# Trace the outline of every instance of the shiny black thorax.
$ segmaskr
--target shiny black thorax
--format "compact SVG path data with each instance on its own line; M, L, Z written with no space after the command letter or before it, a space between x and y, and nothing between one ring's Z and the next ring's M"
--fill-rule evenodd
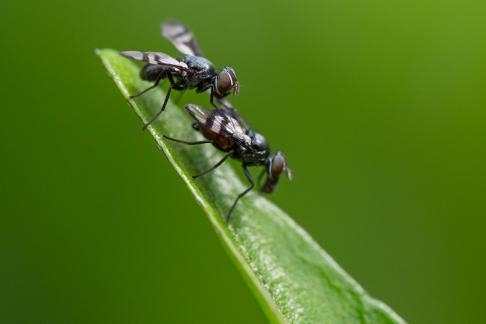
M140 73L141 78L147 81L156 81L161 75L163 79L167 78L167 73L170 72L175 82L174 88L178 90L191 89L196 89L196 92L203 92L211 88L217 75L217 72L212 62L203 57L187 55L177 60L187 64L188 68L188 71L183 71L179 69L167 66L156 64L146 64L142 69Z
M207 89L212 83L217 74L215 69L213 63L203 57L187 55L181 60L187 64L192 73L182 73L182 78L189 88L203 88L207 83L208 87L202 91Z

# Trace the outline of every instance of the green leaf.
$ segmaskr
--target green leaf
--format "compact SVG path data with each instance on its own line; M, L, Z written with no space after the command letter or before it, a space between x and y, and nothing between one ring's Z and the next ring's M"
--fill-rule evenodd
M190 176L207 169L222 157L211 145L188 146L163 140L163 134L186 140L201 138L191 127L192 121L184 111L169 102L166 110L159 119L147 128L150 133L206 213L222 243L256 296L271 322L316 323L404 323L402 319L384 304L372 298L300 227L283 211L254 191L240 201L232 216L230 224L226 224L223 218L234 199L247 185L243 183L231 165L227 163L213 172L194 181ZM113 50L107 49L97 51L109 73L125 98L144 89L150 85L139 78L139 67ZM134 111L145 123L160 107L164 94L160 87L132 101Z

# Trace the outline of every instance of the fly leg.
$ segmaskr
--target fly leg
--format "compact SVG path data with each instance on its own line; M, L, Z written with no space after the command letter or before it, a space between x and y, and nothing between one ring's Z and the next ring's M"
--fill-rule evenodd
M184 144L189 145L195 145L211 143L213 142L208 140L196 141L188 141L177 139L164 135L163 136L164 138L168 140L174 141L175 142Z
M213 142L209 140L195 141L188 141L177 139L164 135L163 137L168 140L174 141L175 142L184 144L189 145L195 145L213 143ZM223 163L225 162L227 158L231 156L233 152L230 152L226 155L219 161L213 166L207 170L197 175L192 176L193 180L212 171L218 167Z
M138 93L129 96L129 99L133 99L142 95L152 89L158 86L158 85L163 78L165 70L161 70L159 74L156 79L155 83L147 88Z
M229 153L225 155L222 159L213 166L207 170L197 175L192 176L193 179L196 179L203 175L204 175L214 170L224 163L228 158L229 157L233 154L233 152L229 152Z
M214 87L211 87L210 90L210 102L212 106L216 109L219 109L219 107L215 104L214 99Z
M252 176L247 167L247 165L243 164L243 170L246 177L250 183L250 185L248 188L238 195L233 204L229 210L226 216L226 222L229 223L232 212L240 199L245 196L248 192L252 190L254 186L254 181Z
M145 130L152 122L156 120L159 116L165 109L169 99L172 89L178 90L182 90L186 88L185 87L178 85L176 85L173 79L172 73L169 71L167 71L167 76L169 80L170 84L166 95L163 103L159 111L146 123L144 125L142 129Z

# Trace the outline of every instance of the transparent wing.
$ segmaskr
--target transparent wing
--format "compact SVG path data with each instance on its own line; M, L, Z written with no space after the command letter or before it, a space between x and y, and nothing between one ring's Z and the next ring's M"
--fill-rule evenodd
M192 32L183 24L177 21L167 21L161 24L161 32L162 36L169 40L181 53L188 55L198 56L202 56L201 51L196 41Z
M156 64L169 66L177 68L184 70L188 69L188 65L183 62L181 62L170 56L166 54L158 52L151 52L129 51L120 52L121 55L126 57L145 62L151 64Z
M229 101L225 100L226 102L222 105L225 106L221 109L224 110L226 114L230 116L237 121L242 129L244 129L245 133L250 129L250 128L249 124L245 121L234 107L229 104Z
M199 123L200 127L220 136L227 138L236 143L243 145L248 145L252 142L250 138L246 133L246 129L240 122L239 115L232 109L227 109L227 108L211 110L203 108L199 105L189 104L185 106L186 111Z
M218 112L212 127L218 127L221 133L230 138L236 142L242 144L250 144L251 140L247 133L247 128L246 124L239 114L234 109L230 108L223 108L215 112ZM215 126L219 123L219 126Z
M208 117L210 114L210 110L204 108L200 106L193 104L189 104L185 106L185 110L199 123L203 125L206 124L207 119L208 121Z

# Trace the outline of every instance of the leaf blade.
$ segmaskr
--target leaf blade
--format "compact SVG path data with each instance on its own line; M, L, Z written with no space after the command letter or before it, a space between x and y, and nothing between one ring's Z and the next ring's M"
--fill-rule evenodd
M214 149L206 147L188 147L181 145L171 145L163 140L163 134L183 139L193 139L197 137L189 126L192 121L179 109L169 102L167 109L158 120L149 127L149 131L205 212L228 253L242 274L257 298L270 321L275 322L296 322L301 323L332 322L405 323L400 317L384 304L372 298L301 228L279 208L258 194L252 193L241 200L233 215L230 228L225 223L222 217L237 194L246 188L230 165L224 165L196 182L190 176L208 168L220 158L214 154ZM137 66L113 50L106 49L96 51L125 98L151 85L139 79ZM159 108L163 98L162 90L158 88L137 99L133 104L134 110L143 121L147 121Z

